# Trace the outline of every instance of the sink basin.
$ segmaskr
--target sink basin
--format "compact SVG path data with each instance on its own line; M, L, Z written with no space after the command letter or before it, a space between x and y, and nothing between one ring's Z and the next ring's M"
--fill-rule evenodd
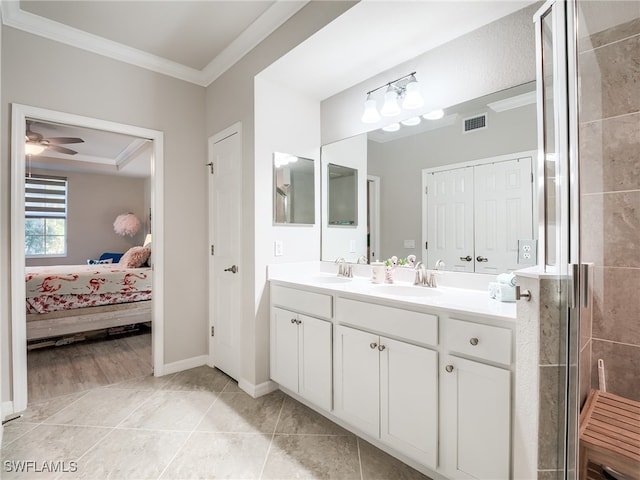
M398 285L388 284L390 285L383 285L372 287L369 293L375 294L395 296L406 297L428 297L440 295L442 293L436 289L418 286Z
M346 277L341 277L329 275L319 275L312 278L313 282L322 283L334 284L345 283L349 282L353 279Z

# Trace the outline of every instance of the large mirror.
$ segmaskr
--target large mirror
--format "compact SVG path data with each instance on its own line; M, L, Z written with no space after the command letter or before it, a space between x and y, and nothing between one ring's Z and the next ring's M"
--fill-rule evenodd
M329 164L327 167L328 181L328 226L342 226L353 227L358 225L357 212L358 208L357 201L357 169L340 165Z
M274 224L309 225L315 224L314 160L284 153L276 152L273 155L274 196L273 205Z
M416 126L403 125L395 132L377 130L322 146L321 163L323 193L330 179L328 165L352 165L361 180L358 184L358 207L363 210L362 227L348 236L329 228L322 228L322 260L332 261L341 256L352 262L364 255L369 261L384 260L394 255L402 259L411 254L433 268L428 253L444 242L444 233L432 238L433 244L428 246L428 207L425 203L427 185L442 172L484 163L489 164L505 161L513 154L516 161L527 156L531 165L519 169L520 174L528 170L525 181L530 182L535 178L536 120L535 81L443 109L445 114L435 121L422 118ZM491 273L513 270L517 255L518 238L532 239L536 237L537 213L532 198L534 185L528 185L528 216L514 215L526 228L514 230L513 225L491 228L492 233L508 237L513 246L508 254L511 264L489 265L493 263L475 260L494 256L476 254L473 244L463 246L468 249L445 262L445 269ZM488 200L481 208L484 188L497 178L478 170L475 176L482 179L476 187L477 206L471 201L471 209L461 214L461 196L452 194L450 207L439 206L442 212L448 207L452 215L438 217L435 222L450 222L451 226L440 230L451 237L473 234L477 230L488 231L490 225L500 224L507 215L499 211L487 212ZM328 214L323 204L323 225ZM505 228L504 233L497 233L499 228ZM464 243L459 237L453 242ZM481 118L482 122L468 120ZM473 225L478 221L485 225ZM508 179L514 176L507 172Z

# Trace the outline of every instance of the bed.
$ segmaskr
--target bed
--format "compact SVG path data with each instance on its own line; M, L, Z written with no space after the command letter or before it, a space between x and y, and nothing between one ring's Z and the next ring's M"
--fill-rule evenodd
M37 267L25 267L26 299L27 341L140 323L151 322L152 271L151 267L129 268L120 264L99 264L97 265L72 265Z

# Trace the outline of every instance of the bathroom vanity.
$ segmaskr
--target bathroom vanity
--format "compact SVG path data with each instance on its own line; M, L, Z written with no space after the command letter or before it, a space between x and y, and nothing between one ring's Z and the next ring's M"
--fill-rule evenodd
M393 284L372 284L368 276L368 266L357 266L355 278L344 278L309 267L277 265L269 270L271 309L271 378L285 391L341 425L434 478L467 479L506 479L512 477L512 451L515 360L515 304L495 302L480 288L427 287L414 286L410 280L413 272L406 268L403 279ZM448 276L465 275L447 272Z

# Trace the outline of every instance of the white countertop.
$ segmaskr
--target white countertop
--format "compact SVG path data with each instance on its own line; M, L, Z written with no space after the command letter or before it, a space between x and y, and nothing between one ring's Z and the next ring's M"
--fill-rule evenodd
M363 300L374 300L378 303L387 301L391 304L398 304L431 307L479 315L488 315L505 319L516 320L516 302L501 302L490 298L486 289L480 289L476 283L474 288L458 288L450 286L453 278L445 279L445 275L453 277L460 274L452 272L439 272L441 282L447 285L431 288L413 285L412 281L407 281L407 277L414 274L409 270L403 274L403 278L391 284L373 284L367 274L369 270L367 265L358 265L353 278L338 277L335 273L330 273L322 270L331 269L324 266L315 266L316 261L302 264L292 264L288 267L283 264L270 266L268 270L268 280L291 286L309 287L335 294L341 294Z

